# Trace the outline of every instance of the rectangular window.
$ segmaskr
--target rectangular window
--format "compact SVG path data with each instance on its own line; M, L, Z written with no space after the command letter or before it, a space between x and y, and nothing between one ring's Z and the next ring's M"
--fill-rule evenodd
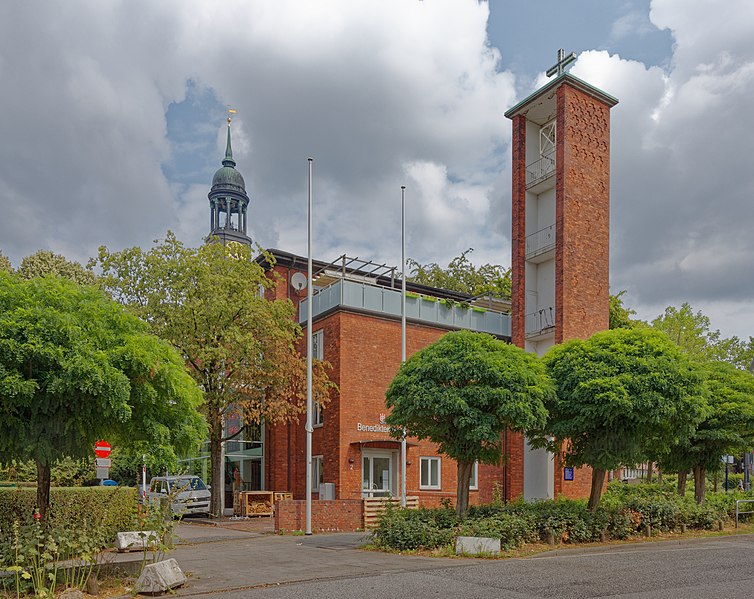
M324 331L321 329L312 333L312 358L321 361L324 359L324 354L323 337ZM317 427L319 426L323 426L324 422L323 417L323 407L316 401L313 402L313 426Z
M324 355L323 336L324 331L322 329L315 331L312 335L312 358L320 361L324 359Z
M323 417L323 409L319 402L313 401L313 426L316 427L323 426L324 422Z
M478 490L478 462L475 461L473 465L470 479L469 490Z
M312 492L319 492L319 487L320 483L324 482L324 465L323 456L312 456Z
M438 457L420 457L420 489L441 489L441 459Z

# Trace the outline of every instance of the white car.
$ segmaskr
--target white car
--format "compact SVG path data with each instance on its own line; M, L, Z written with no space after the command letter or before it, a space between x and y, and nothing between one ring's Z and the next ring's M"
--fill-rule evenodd
M158 501L162 498L169 498L173 515L209 515L210 497L210 492L200 477L189 475L169 476L155 477L151 479L147 495L150 502Z

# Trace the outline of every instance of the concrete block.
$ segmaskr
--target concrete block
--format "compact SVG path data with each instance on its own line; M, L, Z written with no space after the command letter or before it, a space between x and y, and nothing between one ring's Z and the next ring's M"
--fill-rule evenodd
M178 587L184 584L187 580L174 557L166 560L145 566L145 567L134 586L134 591L138 593L147 594L159 594Z
M484 554L499 554L501 549L501 544L500 539L495 538L475 537L470 537L458 536L456 542L456 555L465 554L471 555Z
M117 532L115 546L118 552L123 552L133 550L143 550L155 546L159 538L157 532L153 531L131 531L127 532Z

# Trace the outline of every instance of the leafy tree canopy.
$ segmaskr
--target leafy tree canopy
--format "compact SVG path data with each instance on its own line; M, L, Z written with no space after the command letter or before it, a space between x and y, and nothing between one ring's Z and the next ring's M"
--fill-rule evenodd
M754 448L754 376L747 372L737 369L733 365L721 362L711 362L703 365L702 370L705 376L706 396L708 407L704 418L690 435L672 447L657 460L661 467L670 471L684 473L693 470L695 481L695 496L697 501L701 503L705 495L706 471L719 467L721 456L728 454L739 454Z
M174 448L186 450L198 443L205 430L202 419L195 409L201 400L201 393L186 372L181 358L170 345L149 334L146 325L94 287L80 286L70 280L53 276L24 280L19 276L0 270L0 396L4 399L0 408L3 431L0 441L0 462L8 463L14 460L32 459L37 463L40 511L44 512L49 502L50 465L64 457L83 457L91 455L93 443L99 438L116 439L125 444L140 440L164 444L166 439Z
M472 264L468 257L474 248L469 248L458 256L452 259L445 269L434 263L422 264L410 258L406 261L411 270L408 279L416 283L448 290L461 292L476 296L488 294L507 299L511 298L511 271L499 265L487 264L477 267Z
M694 312L692 308L688 303L684 303L680 308L670 306L666 308L664 313L651 322L651 326L663 332L681 348L683 352L692 358L703 362L716 361L725 361L745 370L749 367L754 356L754 338L750 337L747 343L735 336L730 338L724 338L718 330L712 330L710 319L700 311Z
M8 257L4 255L2 251L0 251L0 270L11 271L13 270L12 265Z
M574 340L551 348L544 357L545 366L555 383L556 393L546 404L549 414L548 426L531 440L535 445L546 446L553 452L562 452L566 465L573 466L589 465L594 469L590 508L597 509L605 473L622 465L644 462L647 457L671 446L676 440L688 437L704 415L703 378L693 364L665 335L650 329L617 329L596 334L587 340Z
M457 461L459 470L457 511L464 512L468 502L469 477L474 461L491 464L499 463L502 455L501 434L504 429L525 431L543 428L547 415L544 403L552 400L552 385L536 356L486 334L460 331L448 333L439 340L416 353L403 364L386 392L387 406L392 410L386 421L400 434L399 427L405 427L407 435L436 442L440 451Z
M48 275L54 275L66 278L82 285L92 285L96 283L96 276L77 262L68 260L63 256L48 250L40 250L35 253L22 259L21 264L17 272L22 278L27 279Z
M626 292L626 290L620 290L616 295L610 294L609 299L609 329L628 328L632 328L636 326L644 325L644 322L631 318L636 315L636 311L625 306L622 297Z
M296 350L295 344L302 334L295 320L294 307L289 300L267 301L261 292L275 285L260 265L252 259L250 247L239 244L208 243L198 248L187 248L170 231L165 239L146 252L136 246L116 253L100 247L97 263L102 268L102 284L115 298L148 323L154 333L176 346L186 360L189 371L204 393L203 411L209 427L212 465L212 513L220 514L219 491L222 485L221 443L223 439L223 419L230 410L241 412L246 423L276 424L295 418L305 410L305 362ZM314 374L314 400L325 404L330 386L322 364L316 364Z

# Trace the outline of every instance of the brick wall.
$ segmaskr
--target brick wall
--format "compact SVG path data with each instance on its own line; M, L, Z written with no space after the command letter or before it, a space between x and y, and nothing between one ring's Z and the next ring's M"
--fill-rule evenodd
M559 343L576 338L584 339L609 327L609 185L610 107L564 82L557 90L556 207L556 314L555 342Z
M388 413L385 404L385 392L400 366L401 348L400 322L389 318L343 311L339 311L314 322L313 331L324 330L324 359L332 364L331 378L339 387L324 412L324 426L314 429L311 454L324 456L324 481L335 483L336 498L360 500L362 495L362 455L364 450L375 449L390 450L400 460L400 444L386 433L358 431L358 425L375 425L380 423L380 415ZM267 447L266 478L268 490L291 491L296 499L305 499L305 444L304 415L294 423L267 427ZM447 497L455 502L457 479L456 463L440 453L431 442L408 439L406 475L408 495L418 495L424 505L439 505L440 500ZM503 466L479 466L479 489L470 492L470 503L475 504L492 499L492 482L497 479L503 487ZM447 330L412 323L407 325L407 352L409 356L442 336ZM420 456L440 456L442 460L440 491L420 490ZM400 479L398 475L394 493L400 493Z
M363 529L363 502L359 500L314 500L312 504L312 532L351 532ZM274 524L276 533L281 532L301 531L306 529L306 502L301 500L290 500L275 503Z

